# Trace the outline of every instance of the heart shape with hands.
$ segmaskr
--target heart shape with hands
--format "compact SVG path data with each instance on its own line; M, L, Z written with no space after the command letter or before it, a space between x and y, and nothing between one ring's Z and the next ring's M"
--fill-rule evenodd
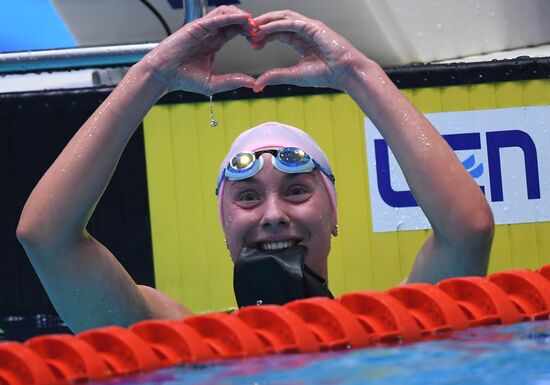
M249 14L233 6L221 6L212 11L204 17L187 24L164 40L146 56L146 61L157 77L165 83L167 91L182 90L209 95L242 87L251 88L258 92L269 85L284 84L313 87L329 87L339 89L344 89L345 76L362 56L348 41L333 31L320 21L314 20L292 11L280 11L270 12L255 18ZM301 57L298 63L290 67L270 69L256 78L244 73L215 74L213 70L213 64L216 53L228 42L239 35L245 36L254 49L261 50L269 42L278 41L288 45L297 51Z

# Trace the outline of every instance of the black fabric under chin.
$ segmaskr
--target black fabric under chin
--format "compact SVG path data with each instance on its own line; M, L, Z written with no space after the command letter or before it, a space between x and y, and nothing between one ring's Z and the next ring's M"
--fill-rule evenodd
M234 289L238 307L261 304L276 304L281 305L297 299L320 296L334 298L327 287L325 280L319 276L303 263L307 249L303 246L295 246L290 248L275 251L244 248L234 266Z

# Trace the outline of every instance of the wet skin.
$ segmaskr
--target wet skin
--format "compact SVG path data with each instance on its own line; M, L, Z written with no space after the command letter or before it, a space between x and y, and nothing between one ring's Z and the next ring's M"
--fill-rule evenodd
M264 167L254 177L240 181L225 181L226 185L222 199L223 215L223 227L232 260L236 261L243 247L261 248L266 242L290 241L305 246L307 250L305 261L308 267L327 280L327 259L330 248L331 236L336 234L336 220L332 211L329 197L318 170L309 173L295 174L286 174L274 168L271 161L272 154L264 154Z
M401 167L413 194L434 228L418 253L408 281L434 283L449 277L486 274L494 226L491 210L479 187L462 165L450 147L431 124L403 95L378 64L362 54L345 39L322 23L291 11L270 12L253 19L243 11L231 6L220 6L203 18L186 25L166 39L134 66L99 108L74 136L34 189L22 212L17 234L57 311L74 332L114 324L127 326L145 319L178 319L192 312L159 290L137 284L108 249L88 233L86 226L115 169L126 144L152 106L166 93L173 90L196 92L207 96L241 87L261 89L268 85L289 84L300 86L331 87L345 91L375 124L390 147ZM295 176L279 173L267 161L264 169L252 180L228 184L222 203L228 246L234 261L244 246L258 247L262 241L295 240L308 248L306 263L320 275L326 278L326 261L330 246L330 234L335 232L336 219L331 217L331 205L317 172ZM213 70L215 53L233 37L245 34L258 50L271 41L279 41L296 50L301 58L295 66L269 70L257 79L245 74L216 74Z

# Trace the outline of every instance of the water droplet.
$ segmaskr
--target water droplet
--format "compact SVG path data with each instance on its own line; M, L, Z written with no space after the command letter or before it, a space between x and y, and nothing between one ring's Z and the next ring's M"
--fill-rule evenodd
M209 100L210 98L210 125L211 127L215 127L218 125L218 121L214 118L213 111L213 95L210 95Z

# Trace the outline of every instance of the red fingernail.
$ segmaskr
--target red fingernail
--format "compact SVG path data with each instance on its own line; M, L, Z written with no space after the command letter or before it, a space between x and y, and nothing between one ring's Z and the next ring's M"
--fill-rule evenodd
M255 22L250 14L249 13L248 18L249 23L252 27L250 33L253 38L259 30L256 23Z

